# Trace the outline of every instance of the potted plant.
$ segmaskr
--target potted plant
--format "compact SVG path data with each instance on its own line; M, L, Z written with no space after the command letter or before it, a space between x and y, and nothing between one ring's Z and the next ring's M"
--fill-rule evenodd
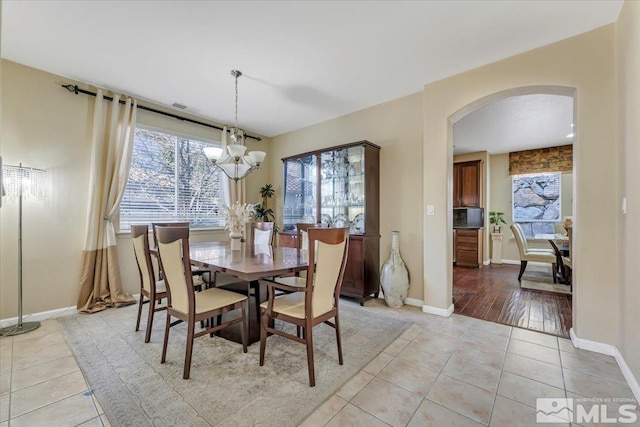
M254 206L254 219L265 222L274 222L274 240L276 235L279 231L277 224L275 224L275 213L272 209L268 207L268 201L276 194L271 184L266 184L260 188L259 192L262 198L262 203L259 203Z
M501 231L500 224L507 224L507 222L503 219L504 213L495 211L490 211L489 214L489 220L492 225L493 223L493 232L498 233Z

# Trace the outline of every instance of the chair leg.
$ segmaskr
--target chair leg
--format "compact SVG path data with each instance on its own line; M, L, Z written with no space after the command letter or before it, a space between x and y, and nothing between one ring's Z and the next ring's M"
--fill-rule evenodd
M194 338L194 334L195 324L188 321L188 331L187 338L185 355L184 370L183 379L189 379L193 347Z
M522 260L521 262L521 266L520 271L518 277L518 281L521 281L521 278L525 270L527 265L527 261Z
M168 340L170 328L170 321L171 317L169 313L167 312L166 318L165 333L164 337L162 355L161 359L161 363L165 363L166 359L166 354L167 350Z
M149 304L149 312L148 316L146 332L145 339L145 343L149 343L150 341L151 334L153 322L155 306L155 299L150 299Z
M251 288L255 289L254 290L255 306L256 314L256 318L259 322L261 316L260 299L259 283L257 282L251 282L249 286L249 289L247 297L250 299Z
M144 297L142 293L140 293L139 301L139 305L138 312L137 321L135 330L136 332L140 330L139 329L141 318L142 309L143 305L143 301Z
M315 387L315 373L313 351L313 347L312 326L311 321L312 320L308 319L305 326L305 337L307 349L308 368L309 374L309 379L310 387Z
M335 320L335 328L337 344L339 360L339 364L343 366L343 360L342 349L340 332L339 321L339 315L336 311Z
M260 325L260 355L259 366L264 366L264 360L266 344L267 333L266 329L268 322L268 317L266 313L266 308L262 316L262 321Z
M297 333L297 337L300 338L302 337L302 330L301 326L297 325L296 327Z
M245 311L245 308L243 303L241 306L241 338L243 346L243 353L247 353L247 346L248 342L247 335L248 335L246 329L247 320L246 316L248 315L248 311Z
M557 283L557 273L556 275L557 270L557 266L554 262L552 265L552 270L553 282L554 284Z

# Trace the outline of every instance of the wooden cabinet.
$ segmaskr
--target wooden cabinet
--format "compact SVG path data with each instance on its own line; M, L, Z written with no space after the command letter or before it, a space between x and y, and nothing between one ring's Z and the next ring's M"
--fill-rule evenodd
M457 266L478 268L482 263L482 229L465 229L457 228L455 235L456 261Z
M284 183L283 232L280 233L279 244L283 246L296 247L296 239L295 224L311 222L326 224L331 227L348 227L350 231L349 253L341 291L341 295L358 298L363 305L365 296L373 295L377 297L379 290L380 249L379 220L379 159L380 147L367 141L352 143L283 158L284 168Z
M454 163L453 172L453 207L480 207L480 161L471 161L469 162Z

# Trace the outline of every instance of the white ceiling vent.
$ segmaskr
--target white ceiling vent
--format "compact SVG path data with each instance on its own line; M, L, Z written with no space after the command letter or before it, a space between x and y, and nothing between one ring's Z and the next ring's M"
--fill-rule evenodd
M187 106L176 102L175 102L171 105L174 107L179 109L183 109L183 110L187 108Z

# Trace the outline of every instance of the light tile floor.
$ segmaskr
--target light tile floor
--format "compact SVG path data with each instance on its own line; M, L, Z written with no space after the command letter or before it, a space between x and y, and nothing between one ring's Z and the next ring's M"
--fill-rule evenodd
M446 318L426 314L414 307L406 306L400 310L385 309L385 313L411 321L413 325L313 413L302 425L306 427L327 426L535 426L535 403L537 397L606 398L632 399L633 395L613 357L575 349L568 340L543 334L456 315ZM38 330L24 335L0 339L0 427L19 426L110 426L109 422L87 384L54 320L46 320ZM379 309L385 303L378 301L368 301L367 306ZM617 414L617 406L610 403L609 414ZM559 419L557 425L570 425Z

